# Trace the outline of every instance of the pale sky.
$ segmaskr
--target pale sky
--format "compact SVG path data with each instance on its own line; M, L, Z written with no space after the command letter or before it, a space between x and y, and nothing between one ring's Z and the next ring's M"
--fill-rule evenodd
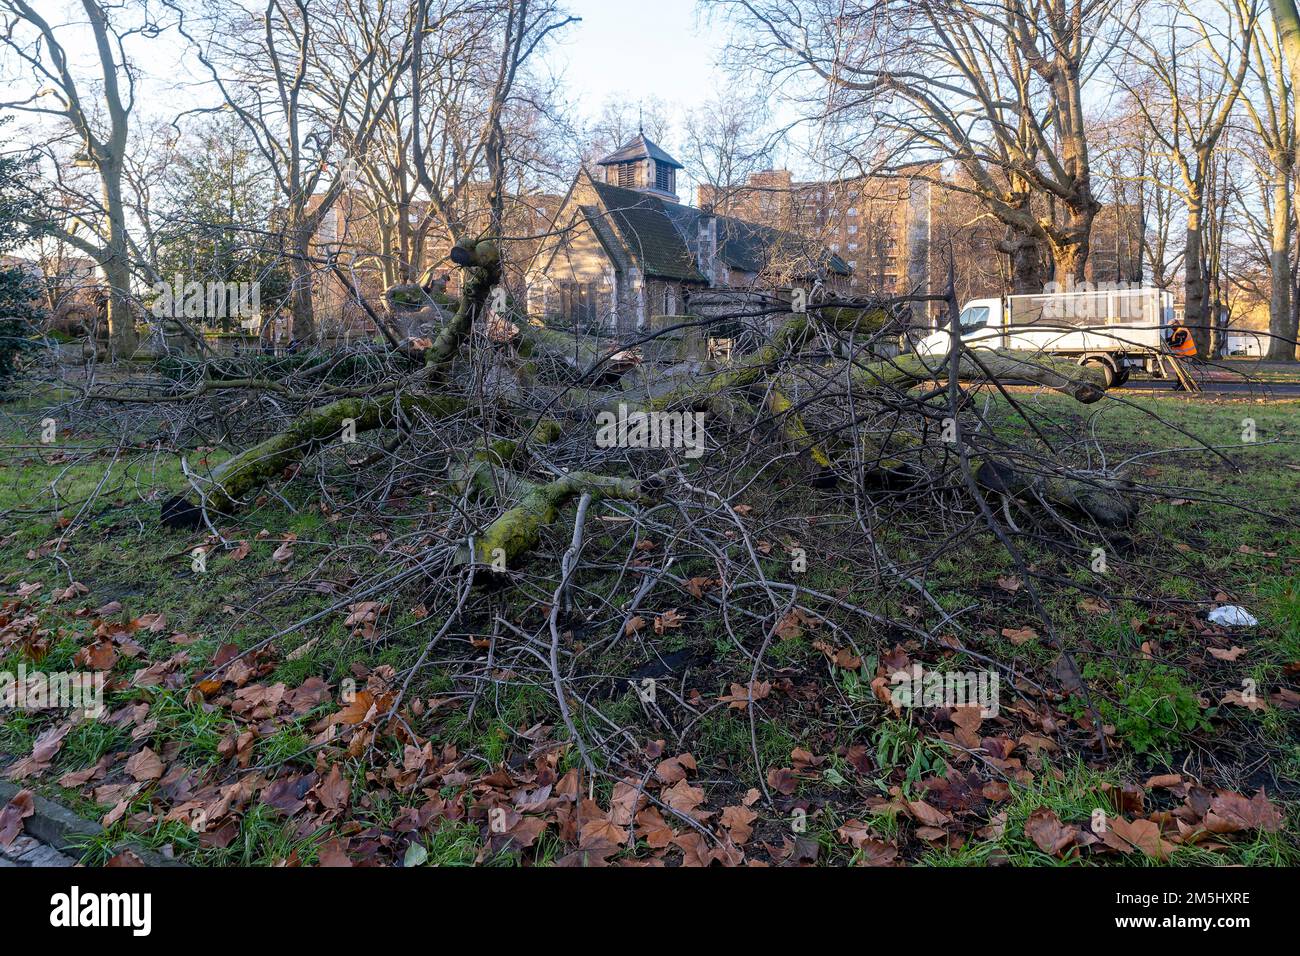
M566 0L565 7L583 21L566 28L564 38L546 58L547 65L564 79L568 102L582 123L596 119L608 100L623 100L632 107L657 100L672 127L672 135L660 144L688 166L678 179L678 192L684 202L693 203L697 179L682 146L684 115L727 87L728 76L721 66L730 28L721 15L696 0ZM788 151L778 146L773 157L775 166L793 163ZM773 104L779 116L780 104Z
M681 139L685 114L724 88L728 79L719 64L725 49L728 27L694 0L564 0L565 9L582 20L567 27L544 59L542 67L563 79L563 96L579 126L596 119L608 101L626 102L634 111L639 103L657 102L674 131L661 145L684 161ZM212 90L202 88L208 75L188 59L191 53L173 33L169 42L133 40L129 51L144 73L140 87L141 115L165 115L182 108L215 102ZM59 32L81 75L91 77L98 66L86 30L72 29ZM46 0L67 11L57 21L80 23L83 19L72 0ZM687 168L680 181L682 198L690 202L695 178Z
M566 29L566 38L550 58L565 75L574 105L588 118L598 113L606 100L617 93L635 103L641 99L659 98L667 107L675 123L683 112L699 103L724 82L716 68L726 37L721 27L710 27L703 15L698 18L696 0L567 0L566 7L583 21Z

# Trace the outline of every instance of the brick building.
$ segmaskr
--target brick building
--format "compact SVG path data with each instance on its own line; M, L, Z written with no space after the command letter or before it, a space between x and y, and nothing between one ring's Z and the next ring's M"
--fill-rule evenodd
M571 327L628 333L647 327L655 316L698 314L725 301L750 296L787 294L792 285L819 282L838 289L847 285L851 269L844 259L798 230L777 227L762 211L751 219L680 203L675 179L682 165L641 134L596 164L596 171L581 170L558 209L552 234L542 246L527 277L529 313Z
M830 251L841 256L852 270L851 291L858 295L939 294L944 291L951 258L958 301L1003 294L1010 285L1009 262L1001 247L1006 231L976 196L966 189L961 168L934 167L920 179L863 176L821 181L795 181L790 170L768 170L750 175L742 185L723 190L701 185L697 190L698 205L793 230L825 244ZM1141 224L1134 206L1104 206L1095 218L1085 278L1093 282L1133 282L1139 274ZM931 325L944 309L939 303L915 304L913 311L917 325ZM1044 263L1044 275L1051 277L1050 263Z
M22 269L33 281L34 286L40 290L39 306L47 313L49 330L82 335L98 324L106 328L107 290L96 261L88 257L56 253L52 255L29 258L8 255L0 256L0 269Z
M707 186L697 188L697 203L703 208L712 208L740 218L769 223L816 239L844 260L853 274L848 289L857 294L896 294L926 282L926 259L931 210L930 184L919 181L866 177L828 181L794 181L790 170L768 170L750 175L744 185L724 191Z

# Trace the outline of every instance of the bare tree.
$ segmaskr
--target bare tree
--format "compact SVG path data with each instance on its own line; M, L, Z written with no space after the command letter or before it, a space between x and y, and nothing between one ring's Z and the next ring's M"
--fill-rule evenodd
M1300 12L1298 12L1296 0L1268 0L1276 24L1281 46L1284 52L1291 77L1293 89L1300 88Z
M605 100L598 116L584 129L577 131L581 138L580 160L589 165L618 149L640 132L652 140L662 144L674 141L675 131L668 106L656 96L634 101L618 95Z
M1161 149L1174 162L1179 176L1168 187L1177 191L1185 208L1184 293L1186 322L1202 355L1208 353L1211 342L1209 287L1205 271L1206 188L1214 154L1240 96L1250 63L1250 49L1259 15L1257 0L1222 0L1193 7L1184 0L1164 5L1165 19L1157 22L1155 8L1147 8L1141 27L1130 30L1133 73L1127 67L1114 72L1118 81L1129 90ZM1134 80L1139 76L1147 82L1139 89Z
M768 164L771 156L771 140L765 134L767 97L761 93L745 94L737 87L727 87L685 117L685 156L690 170L708 190L718 213L727 215L737 190L745 185L750 175Z
M1118 240L1131 248L1133 263L1130 281L1149 282L1163 289L1172 288L1179 279L1184 245L1175 235L1182 227L1182 205L1178 194L1168 187L1178 176L1175 163L1157 139L1139 105L1140 93L1127 92L1107 114L1095 120L1092 136L1098 149L1097 166L1101 182L1100 189L1116 207Z
M417 0L415 7L415 38L409 76L413 116L411 154L415 176L452 239L459 240L464 231L464 220L455 206L475 180L486 181L489 234L501 235L512 142L507 130L509 114L527 98L528 66L561 30L580 19L567 14L556 0L494 0L473 4L466 17L438 6L441 0Z
M79 75L66 46L79 25L51 22L26 0L0 0L0 11L5 17L0 45L19 69L10 81L28 88L0 106L55 120L58 127L71 133L76 146L76 166L94 170L98 196L87 195L81 208L72 209L73 218L66 223L50 222L65 242L97 261L108 287L107 316L111 352L127 358L136 348L135 322L131 299L132 257L124 183L127 172L132 115L136 107L138 73L125 48L132 37L155 37L160 30L149 3L112 3L101 0L80 0L98 69L95 76ZM51 152L56 177L64 183L59 154Z
M1271 360L1293 360L1296 355L1297 324L1292 299L1291 249L1295 236L1295 214L1293 208L1296 138L1293 83L1287 65L1281 26L1276 17L1272 22L1260 25L1254 32L1250 60L1250 83L1242 102L1263 148L1263 156L1252 156L1257 170L1265 176L1268 184L1267 196L1262 204L1264 222L1270 239L1268 258L1271 279L1269 293L1270 333L1268 356Z
M1082 91L1113 31L1116 4L1102 0L965 0L938 2L823 3L816 0L715 0L733 7L752 37L735 45L745 62L772 75L809 76L824 90L822 118L852 130L856 119L869 113L895 138L889 150L878 151L879 139L850 152L864 168L933 179L936 160L956 160L966 173L966 185L1009 230L1002 249L1012 258L1015 289L1042 288L1040 247L1049 250L1057 277L1082 277L1087 259L1090 228L1099 206L1093 192Z
M181 32L189 39L228 108L236 114L272 172L280 197L291 278L290 302L295 340L312 341L317 331L312 298L312 240L357 167L355 157L366 152L409 60L415 31L410 5L373 0L341 5L305 0L266 0L257 12L225 4L213 4L200 22L182 19Z

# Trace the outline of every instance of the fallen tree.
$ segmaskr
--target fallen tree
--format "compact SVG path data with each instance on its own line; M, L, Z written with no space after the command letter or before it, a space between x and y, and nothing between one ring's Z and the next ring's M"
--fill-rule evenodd
M722 363L655 344L656 328L621 341L578 335L499 308L500 259L493 242L466 241L453 252L463 271L459 298L435 334L268 362L172 362L178 373L87 388L78 409L102 428L148 413L173 429L136 449L171 440L186 451L186 484L165 487L164 523L203 532L203 547L243 561L244 545L295 512L313 532L281 542L265 586L324 603L236 644L251 662L271 643L287 655L308 644L298 632L343 614L350 640L383 642L385 687L352 756L425 746L429 700L494 708L503 732L531 742L537 720L558 728L577 749L583 771L622 782L644 771L644 741L670 738L682 753L720 707L751 721L754 785L775 808L786 805L758 736L771 711L760 700L799 665L802 700L836 699L861 724L865 707L890 706L880 681L909 658L930 668L979 667L1000 673L1021 714L1059 713L1071 701L1072 733L1096 754L1109 737L1081 668L1099 658L1053 621L1060 595L1037 590L1085 579L1098 545L1116 557L1142 545L1141 504L1153 491L1093 447L1092 435L1076 421L1059 428L1031 408L1041 395L1085 419L1109 404L1100 372L1045 356L957 347L949 356L884 355L881 347L908 318L903 303L870 300L853 309L814 303L797 315L766 299L749 324L770 323L766 340ZM540 691L550 711L524 719L498 701L518 685ZM1012 650L992 617L1001 600L1015 619L1012 634L1041 646ZM648 682L662 694L655 700L614 700L621 690ZM737 317L681 317L702 334ZM349 652L351 671L324 674L333 682L371 666ZM719 682L731 692L712 702L698 688ZM214 443L232 452L207 469ZM221 685L225 657L203 686ZM422 682L434 666L440 670L436 690ZM628 428L607 430L610 412Z
M741 432L761 418L819 472L818 487L826 487L841 468L837 456L847 448L870 462L863 479L874 486L896 484L901 474L921 483L928 471L916 454L928 446L942 448L944 439L925 427L927 420L945 410L941 396L909 397L913 389L955 378L968 382L1011 380L1041 384L1084 403L1095 403L1105 392L1104 380L1097 369L1048 357L1003 351L957 352L955 360L907 355L887 359L837 361L828 355L808 357L804 351L821 336L843 339L880 333L898 319L888 302L860 309L829 308L824 322L816 310L784 317L766 344L726 366L702 369L668 391L656 395L620 390L607 373L623 356L616 347L599 347L519 318L506 340L521 339L503 357L517 364L530 362L537 349L572 354L572 380L564 385L559 410L572 437L590 433L593 412L617 407L634 414L709 412ZM392 392L348 397L300 412L286 427L227 460L212 472L189 507L231 513L259 489L342 436L398 427L418 415L433 423L467 409L469 397L451 375L465 345L478 335L486 339L493 291L501 280L499 251L492 240L465 240L450 255L464 270L458 307L423 354L422 370L392 383ZM648 494L634 477L585 471L538 481L512 472L506 462L480 463L466 485L495 502L501 514L476 535L475 559L501 553L512 564L538 545L540 529L555 522L564 505L585 492L598 500L647 501ZM1092 479L1059 475L1031 478L1017 472L1004 460L991 460L981 469L988 489L1019 499L1048 502L1112 527L1130 523L1135 509L1115 481L1099 490ZM866 405L911 406L921 427L896 428L885 444L874 447L864 417L853 424L858 443L816 439L804 419L843 397L823 390L811 402L792 399L829 371ZM172 500L167 517L174 522L187 510ZM524 378L516 406L527 408L528 378Z

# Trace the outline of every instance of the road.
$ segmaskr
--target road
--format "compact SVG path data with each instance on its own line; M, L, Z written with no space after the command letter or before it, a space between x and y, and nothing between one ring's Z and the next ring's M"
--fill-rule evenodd
M1292 381L1286 382L1201 381L1202 394L1217 395L1239 395L1264 398L1277 398L1300 397L1300 382ZM1131 378L1121 390L1174 392L1173 383L1168 381Z

